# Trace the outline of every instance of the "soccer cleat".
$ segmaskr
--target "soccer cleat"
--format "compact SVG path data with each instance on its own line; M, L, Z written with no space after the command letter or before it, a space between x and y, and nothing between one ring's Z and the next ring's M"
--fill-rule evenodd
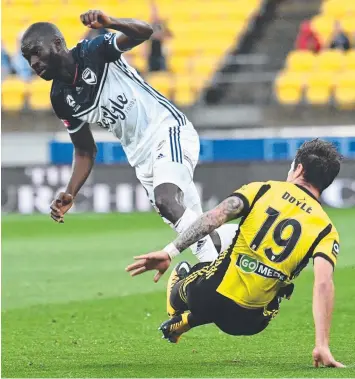
M163 338L167 340L172 343L177 343L181 337L181 335L191 329L188 323L188 319L189 311L182 314L174 317L165 322L160 326L159 330L161 330L163 334Z
M170 299L172 290L175 284L179 281L185 278L189 273L191 269L191 267L188 262L184 261L183 261L178 264L175 267L172 271L168 280L167 289L167 312L169 317L173 317L179 314L180 312L174 309L171 303Z

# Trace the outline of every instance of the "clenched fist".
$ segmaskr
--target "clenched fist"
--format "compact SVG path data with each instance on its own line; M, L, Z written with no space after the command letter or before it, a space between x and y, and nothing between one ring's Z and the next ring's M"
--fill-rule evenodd
M86 26L93 29L108 28L112 23L112 21L108 15L99 10L90 10L80 15L81 22Z
M59 223L64 223L64 214L72 207L73 203L73 197L70 193L60 192L57 197L53 201L50 206L51 212L51 218L55 221Z

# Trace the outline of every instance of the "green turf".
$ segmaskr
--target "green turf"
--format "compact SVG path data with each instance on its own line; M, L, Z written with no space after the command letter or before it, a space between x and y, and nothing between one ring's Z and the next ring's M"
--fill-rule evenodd
M157 327L165 318L165 279L157 284L152 283L152 273L132 279L123 271L134 255L163 247L174 234L155 214L111 215L69 215L65 224L60 225L43 216L3 216L2 229L2 377L308 377L355 377L355 329L354 325L355 303L355 288L353 281L355 270L355 239L353 235L355 209L349 210L329 210L330 215L338 229L341 240L341 251L335 275L336 301L332 330L331 347L335 356L350 367L342 370L311 368L311 358L314 336L311 306L312 284L312 270L305 270L297 280L295 294L290 302L283 302L280 314L264 332L257 336L236 338L223 334L214 326L205 326L189 332L177 346L160 339ZM185 253L186 258L191 258L190 253Z

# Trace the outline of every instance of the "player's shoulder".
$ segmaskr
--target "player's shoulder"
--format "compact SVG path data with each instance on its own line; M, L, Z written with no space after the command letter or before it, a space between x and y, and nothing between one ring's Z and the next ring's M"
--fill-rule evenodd
M88 60L95 61L103 61L105 46L113 44L116 33L109 32L104 34L101 34L89 40L85 39L81 40L76 46L75 48L78 59L84 62Z

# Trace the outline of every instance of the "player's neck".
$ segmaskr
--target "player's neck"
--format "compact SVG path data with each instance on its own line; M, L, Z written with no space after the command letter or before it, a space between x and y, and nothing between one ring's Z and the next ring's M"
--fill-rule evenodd
M296 178L296 179L292 181L292 183L303 187L307 189L316 199L319 199L320 197L319 189L318 191L315 187L308 183L302 178Z
M75 78L76 80L77 69L77 65L70 51L69 51L60 56L60 60L61 60L57 78L58 80L67 84L74 84Z

